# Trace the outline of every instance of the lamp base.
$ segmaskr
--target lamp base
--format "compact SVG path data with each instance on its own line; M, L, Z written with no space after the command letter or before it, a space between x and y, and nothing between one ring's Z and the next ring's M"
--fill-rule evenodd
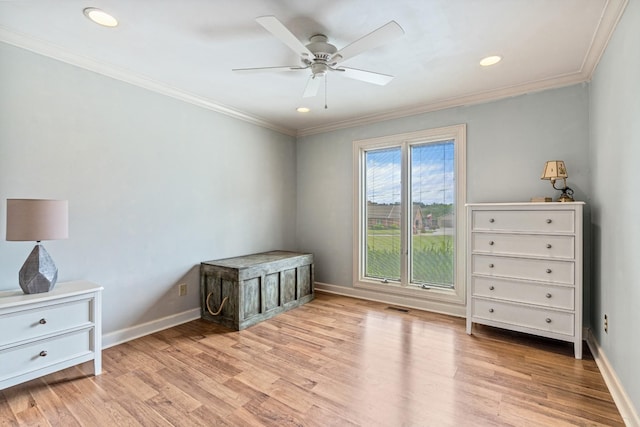
M565 193L563 193L558 199L557 201L560 202L574 202L574 199L570 196Z
M565 186L565 188L559 190L563 191L562 192L558 199L558 202L573 202L574 198L572 196L574 191L570 188Z
M58 270L52 258L42 245L37 244L32 251L26 260L19 273L19 284L25 294L31 294L47 292L53 289L57 280Z

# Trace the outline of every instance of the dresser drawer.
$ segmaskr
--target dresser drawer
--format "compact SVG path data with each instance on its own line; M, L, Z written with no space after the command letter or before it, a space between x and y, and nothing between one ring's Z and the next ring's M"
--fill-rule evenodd
M472 251L493 254L515 255L570 259L574 259L574 251L575 245L573 236L555 235L529 235L507 234L485 233L472 233Z
M85 299L65 303L55 304L48 306L30 310L18 311L0 316L0 324L2 328L2 333L0 336L0 348L7 344L25 341L46 335L59 332L91 323L90 300Z
M511 278L516 278L553 283L567 284L571 285L574 284L574 263L570 261L542 260L538 259L517 258L483 255L472 255L472 274L477 274Z
M574 306L575 289L572 287L566 287L527 282L521 282L481 277L472 277L472 295L484 297L530 304L547 307L554 308L573 310Z
M14 347L0 351L0 359L2 362L0 365L0 382L9 378L19 376L28 372L43 368L72 359L71 358L92 354L90 333L91 329L88 329L47 339L36 341L20 346Z
M525 306L492 300L477 299L473 297L472 302L472 317L513 325L570 336L574 336L574 313L553 311L535 307Z
M540 232L545 233L573 233L575 229L574 213L572 210L542 211L544 210L522 211L498 210L494 211L488 210L479 210L472 213L472 230L502 231Z

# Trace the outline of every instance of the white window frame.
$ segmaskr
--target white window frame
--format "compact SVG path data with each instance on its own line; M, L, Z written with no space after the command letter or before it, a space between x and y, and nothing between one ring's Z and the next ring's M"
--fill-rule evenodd
M457 304L465 304L466 287L465 278L466 217L465 213L466 193L466 124L457 125L355 141L353 143L354 222L353 251L353 287L358 288L429 300L433 300ZM455 195L455 216L456 222L454 288L450 289L432 286L425 289L409 283L408 273L409 257L408 251L409 235L403 238L401 262L401 279L399 283L392 282L386 283L364 276L365 251L363 248L366 237L367 227L365 213L366 205L365 182L365 151L401 146L402 156L402 202L401 229L403 233L409 233L407 208L410 196L409 147L413 144L443 141L454 140Z

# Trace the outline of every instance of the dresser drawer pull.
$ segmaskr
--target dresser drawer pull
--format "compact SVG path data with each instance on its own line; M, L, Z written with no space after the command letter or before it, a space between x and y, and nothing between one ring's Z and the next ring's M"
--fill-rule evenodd
M548 249L552 248L552 245L551 244L547 244L546 247Z
M494 244L494 241L490 241L489 244L491 246L495 245Z
M494 223L495 221L495 219L494 218L490 218L489 221L490 223Z
M546 269L546 273L550 274L551 272L552 274L552 270L550 269Z
M552 296L552 294L548 293L544 296L546 296L546 298L550 299Z
M546 323L550 323L553 321L549 318L547 318L545 319Z
M489 288L489 290L493 291L495 288L492 284Z
M47 351L44 350L40 352L39 355L39 356L43 357L47 356Z
M490 265L489 263L489 268L494 268L494 264L492 262Z
M488 313L493 313L494 311L493 307L492 309L491 307L488 311L490 312Z
M46 319L44 318L43 318L39 320L39 323L43 325L47 323Z
M552 223L552 220L551 219L547 219L546 222L548 224Z

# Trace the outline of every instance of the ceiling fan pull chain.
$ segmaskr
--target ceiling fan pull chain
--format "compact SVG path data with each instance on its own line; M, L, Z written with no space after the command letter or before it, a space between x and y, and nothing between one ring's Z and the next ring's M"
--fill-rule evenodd
M328 74L326 74L324 78L325 78L325 104L324 108L327 109L328 109L327 102L327 93L328 81L327 83L328 78Z

